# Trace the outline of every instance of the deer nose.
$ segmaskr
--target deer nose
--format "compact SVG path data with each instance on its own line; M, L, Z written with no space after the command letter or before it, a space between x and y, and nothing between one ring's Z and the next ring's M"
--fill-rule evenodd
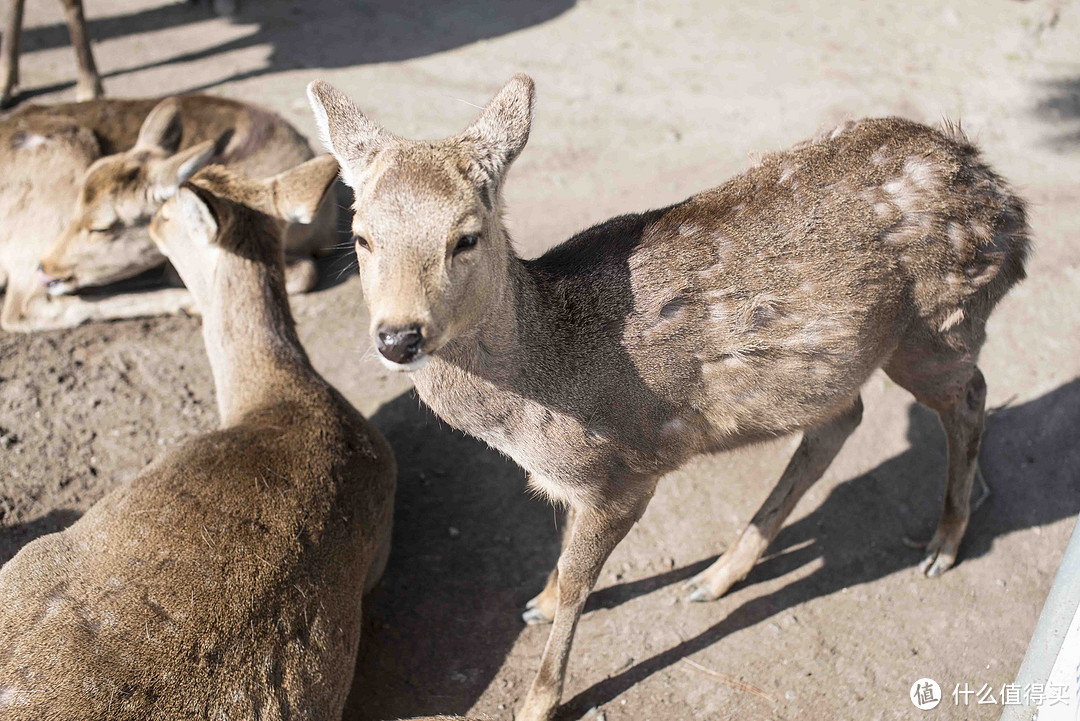
M406 364L416 359L420 355L423 338L421 327L417 324L394 328L381 326L376 333L376 345L378 350L386 359L399 364Z
M43 286L48 287L58 280L46 273L42 264L39 264L36 270L36 280Z

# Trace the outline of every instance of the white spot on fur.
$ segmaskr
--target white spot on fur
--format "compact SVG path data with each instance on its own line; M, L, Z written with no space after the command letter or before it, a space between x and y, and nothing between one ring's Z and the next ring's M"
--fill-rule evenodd
M779 184L784 184L790 179L795 172L795 167L788 162L784 162L781 167L782 172L778 181Z
M924 189L936 184L938 180L938 176L932 164L924 158L912 157L905 162L904 168L904 172L911 184L920 189Z
M674 418L664 423L660 430L660 436L682 435L688 428L687 424L680 418Z
M941 333L949 330L963 321L965 317L964 309L959 308L954 311L944 320L939 329Z
M698 231L698 227L696 224L687 222L681 222L677 231L680 236L687 237L695 235Z
M46 617L50 617L54 616L62 611L65 605L66 599L61 596L51 596L46 602Z
M883 165L887 163L889 156L886 150L885 146L881 146L870 156L870 163L874 165Z

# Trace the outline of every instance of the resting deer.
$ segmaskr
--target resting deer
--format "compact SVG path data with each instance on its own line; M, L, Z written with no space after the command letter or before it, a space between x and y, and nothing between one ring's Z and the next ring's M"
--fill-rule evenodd
M76 87L76 97L79 101L100 98L104 94L100 77L93 57L87 32L82 0L61 0L64 10L69 33L76 56L78 75ZM25 0L10 0L0 60L0 108L7 107L18 93L19 75L19 56L21 52L21 37Z
M944 510L921 570L933 577L953 565L969 516L969 503L983 423L986 386L976 363L989 311L1022 276L1029 245L1023 205L959 132L941 132L896 118L863 120L778 154L722 185L667 208L614 218L581 233L532 261L516 257L502 221L501 187L508 168L527 143L532 115L533 82L518 74L500 91L469 128L446 141L414 142L391 135L365 116L340 92L318 80L307 90L321 134L356 194L352 226L374 342L386 367L410 372L421 397L441 418L511 456L528 471L532 487L572 509L572 520L557 567L524 616L529 623L553 621L549 641L518 721L550 718L558 704L576 623L606 558L644 511L660 477L693 456L800 431L802 442L763 506L724 554L690 583L694 602L716 599L749 573L803 493L820 477L861 419L860 387L877 367L940 415L950 452Z
M189 287L202 311L204 338L213 373L222 427L188 440L97 503L69 529L32 541L0 570L0 716L6 721L50 719L65 720L340 718L352 679L361 626L361 596L381 575L389 550L396 467L391 449L379 432L313 369L297 337L284 289L281 236L285 221L312 214L337 176L337 163L323 155L266 181L249 180L220 167L209 168L179 189L156 214L150 231Z
M1 322L5 330L30 331L72 326L87 321L173 313L194 308L190 294L181 288L161 288L145 293L80 297L78 293L132 277L166 262L145 229L156 210L188 177L210 162L224 163L252 177L266 178L313 157L307 141L281 117L246 103L203 95L187 95L163 99L105 100L50 106L26 106L0 122L0 166L26 180L0 178L0 201L31 217L21 224L6 223L0 234L0 263L9 279ZM318 280L313 255L329 250L336 240L336 200L328 195L315 216L290 225L286 233L287 289L294 293L310 290ZM57 133L56 127L84 129L75 143L70 132ZM64 160L65 148L75 157Z

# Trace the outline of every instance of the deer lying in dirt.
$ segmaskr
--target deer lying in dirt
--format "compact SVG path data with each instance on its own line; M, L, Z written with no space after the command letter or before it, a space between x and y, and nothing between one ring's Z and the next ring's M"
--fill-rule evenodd
M201 94L163 99L103 100L52 106L25 106L0 122L0 166L7 175L0 178L0 205L11 209L0 232L0 266L7 277L7 290L0 323L6 330L30 331L72 326L87 321L164 314L193 309L190 293L181 288L160 288L142 293L74 295L132 277L166 262L145 229L157 208L189 177L210 162L224 163L249 176L264 179L313 157L308 143L291 125L276 115L245 103ZM312 255L329 250L335 242L337 205L330 193L314 217L289 225L285 242L288 255L287 286L290 292L310 291L318 279Z
M104 94L100 77L92 54L81 0L61 0L64 10L69 33L76 56L78 75L76 87L76 97L79 101L100 98ZM18 93L19 75L19 56L21 52L21 37L25 0L10 0L0 56L0 108L7 107Z
M502 89L467 130L445 141L415 142L393 136L363 115L343 94L319 81L307 90L322 136L356 194L352 226L374 342L387 368L411 371L420 396L441 418L509 455L528 471L532 487L572 509L572 520L556 570L524 616L528 622L554 622L538 673L517 720L549 719L558 705L576 623L606 558L644 511L660 477L691 457L801 430L804 438L773 491L735 543L691 583L693 601L715 600L749 573L803 493L820 477L861 419L860 387L877 367L939 414L947 434L949 457L944 511L921 568L932 577L953 565L966 526L983 422L986 386L976 362L993 305L1022 277L1029 245L1023 204L962 135L892 118L847 123L825 136L771 156L728 183L666 208L618 217L583 232L534 261L516 257L502 221L501 185L508 168L527 142L532 115L533 82L519 74Z
M285 221L313 214L338 173L336 161L324 155L266 181L249 180L220 167L208 168L163 204L150 230L192 292L203 314L203 333L215 383L222 428L187 441L96 504L70 528L32 541L0 570L0 718L37 719L340 718L353 673L361 625L361 595L381 574L388 555L396 472L392 450L377 430L313 369L297 337L284 288L280 237Z

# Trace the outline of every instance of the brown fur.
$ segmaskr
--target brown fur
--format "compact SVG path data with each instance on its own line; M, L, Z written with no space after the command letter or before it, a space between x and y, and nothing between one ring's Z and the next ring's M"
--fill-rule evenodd
M301 206L312 214L336 175L336 163L326 155L258 185L215 168L185 187L159 211L151 230L190 287L203 311L205 343L213 368L222 428L190 439L99 502L69 529L31 542L0 570L0 717L11 721L35 719L334 719L340 717L352 677L361 624L361 595L382 573L388 552L396 469L391 449L379 433L313 370L295 334L285 294L280 233L285 222L267 214L287 216Z
M989 311L1022 276L1029 247L1023 204L963 136L895 118L861 120L765 160L727 183L667 208L615 218L579 234L533 262L517 259L502 224L499 194L505 171L527 141L533 96L531 80L518 75L501 91L468 131L442 142L410 142L381 131L343 96L325 83L313 83L308 93L327 146L346 167L342 176L356 184L354 228L362 282L376 336L411 327L424 338L409 363L387 365L412 372L420 396L446 421L509 454L530 473L531 486L571 508L573 519L557 569L524 616L528 622L555 621L542 663L519 719L548 719L557 707L576 621L609 553L644 511L660 476L700 453L732 448L769 437L803 431L803 441L766 503L722 558L690 583L692 600L714 600L749 572L805 490L820 477L862 416L859 388L878 367L940 414L947 432L950 458L945 510L922 569L932 577L952 565L967 522L987 388L976 365ZM475 247L453 252L463 234L479 234Z
M84 288L124 280L165 262L145 229L157 208L189 174L210 162L222 162L254 178L268 177L312 157L306 140L280 117L251 105L206 95L189 95L165 99L101 100L51 106L25 106L0 123L0 141L9 133L38 138L59 121L85 129L97 139L98 151L76 185L61 183L32 209L45 219L6 233L0 240L0 263L12 280L1 319L4 329L25 331L68 326L91 320L174 312L195 306L186 292L169 288L151 293L98 299L93 304L67 295ZM291 292L311 289L316 279L311 255L333 244L338 206L328 197L314 219L291 225L286 234ZM8 142L0 146L0 167L33 164L24 170L42 184L55 182L55 172L49 164L33 165L34 157ZM55 223L54 217L69 221L62 228L47 232ZM0 186L0 195L23 192L18 188ZM44 298L46 282L53 299ZM34 278L34 268L40 263L41 274Z

